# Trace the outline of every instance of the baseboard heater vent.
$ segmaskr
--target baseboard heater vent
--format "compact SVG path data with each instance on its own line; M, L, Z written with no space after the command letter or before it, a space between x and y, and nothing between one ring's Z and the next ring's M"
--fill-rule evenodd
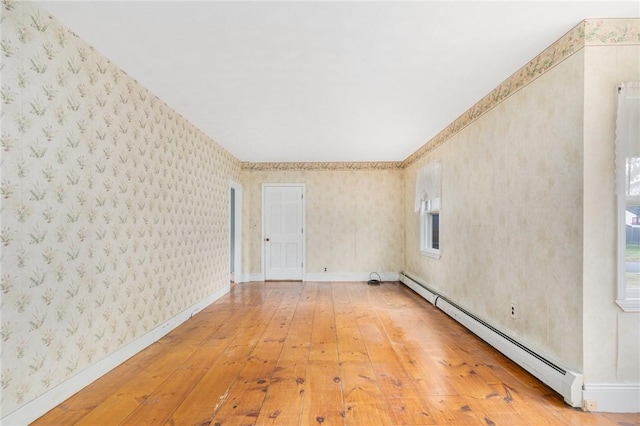
M438 308L454 319L516 363L564 397L566 403L574 407L582 407L582 397L583 375L566 369L551 361L499 330L480 318L469 312L435 291L427 287L405 274L401 272L400 281Z

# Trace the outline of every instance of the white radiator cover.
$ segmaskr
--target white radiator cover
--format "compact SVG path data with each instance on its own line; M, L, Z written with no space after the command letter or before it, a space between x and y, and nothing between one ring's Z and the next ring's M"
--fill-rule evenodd
M400 281L464 326L472 332L519 365L555 391L562 395L566 403L574 407L582 407L583 401L583 378L582 374L571 371L549 360L472 314L414 280L401 272Z

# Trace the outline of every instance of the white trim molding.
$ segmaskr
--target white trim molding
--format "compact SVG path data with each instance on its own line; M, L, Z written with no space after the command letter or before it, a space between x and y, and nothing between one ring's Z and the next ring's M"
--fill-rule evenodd
M234 277L234 283L237 284L244 283L250 281L247 275L236 273Z
M234 282L241 282L242 274L241 275L242 267L242 226L243 194L242 185L232 180L229 181L230 189L235 190L235 199L234 208L235 214L233 219L235 240L234 245Z
M616 299L616 303L626 312L640 312L640 299L636 298L635 299L629 298L625 298L623 299Z
M583 397L586 406L588 402L595 403L593 408L588 411L620 413L640 413L640 383L633 383L629 384L619 383L594 383L590 384L584 384L583 389Z
M307 273L305 276L305 281L329 282L334 281L354 282L369 281L370 277L370 273L365 272L359 273L339 273L317 272L315 273ZM399 281L399 272L382 272L378 274L383 282L394 282Z
M245 274L241 275L242 280L240 282L237 277L236 282L236 283L240 283L255 282L264 281L264 275L261 273L248 273L250 274Z
M160 339L199 312L226 294L230 291L230 284L227 284L209 296L166 321L144 335L129 343L113 353L91 365L84 370L58 385L4 417L0 421L3 426L17 425L23 425L31 423L85 387Z
M357 273L339 273L317 272L305 273L304 281L326 282L330 282L334 281L339 282L357 282L368 281L370 278L370 273L366 272ZM249 273L251 274L240 275L242 281L238 281L238 277L235 283L250 282L256 282L265 281L264 275L261 273ZM383 272L379 274L383 282L395 282L400 280L400 276L398 272Z
M481 318L466 310L449 299L401 272L400 277L401 281L410 288L415 289L423 288L418 294L464 326L479 337L536 377L548 386L564 397L565 402L574 407L583 407L582 387L583 383L583 377L581 373L572 371L551 359L543 353L536 351L534 347L526 345L505 333Z

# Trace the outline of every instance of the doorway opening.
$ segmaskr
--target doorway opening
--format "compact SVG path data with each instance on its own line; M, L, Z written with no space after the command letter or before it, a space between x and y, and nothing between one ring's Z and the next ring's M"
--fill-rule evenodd
M236 283L243 282L241 262L241 252L242 244L241 240L242 220L242 188L240 184L230 180L230 188L229 209L230 213L229 228L229 278L231 283Z

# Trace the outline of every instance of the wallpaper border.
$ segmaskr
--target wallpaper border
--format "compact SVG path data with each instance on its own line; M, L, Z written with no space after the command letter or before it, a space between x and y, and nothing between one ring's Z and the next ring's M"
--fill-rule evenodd
M612 19L584 20L570 30L558 40L504 81L435 136L404 160L395 162L271 162L259 163L243 162L240 168L244 171L273 171L296 170L316 171L321 170L375 170L404 169L433 150L516 92L529 84L586 46L623 45L631 45L640 44L640 18L613 18Z
M441 145L460 131L505 100L513 94L526 86L548 71L586 46L621 45L631 45L640 44L640 19L636 18L628 19L614 19L584 20L503 82L406 159L402 163L402 169L407 167Z
M243 162L240 168L244 171L284 171L293 170L316 171L335 171L374 170L396 170L402 168L402 162L280 162L257 163Z
M633 45L640 44L640 18L616 19L613 18L609 19L588 19L584 21L584 43L586 46L609 45Z
M640 18L612 18L594 20L588 19L581 22L504 81L440 132L403 161L383 162L273 162L259 163L243 162L240 168L244 171L273 171L296 170L316 171L321 170L375 170L404 169L433 150L516 92L523 88L586 46L636 45L640 43Z

